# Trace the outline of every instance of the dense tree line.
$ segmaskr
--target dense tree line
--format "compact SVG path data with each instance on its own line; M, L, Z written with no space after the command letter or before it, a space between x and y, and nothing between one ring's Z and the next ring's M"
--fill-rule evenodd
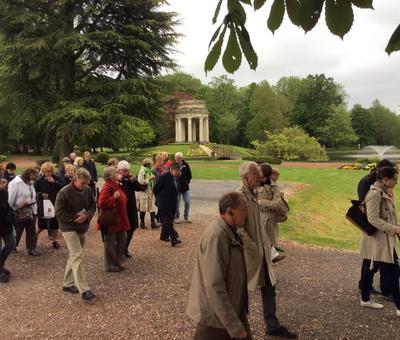
M75 145L94 147L106 146L117 149L125 145L133 146L154 139L155 131L161 130L163 100L165 92L158 76L162 70L175 68L175 64L171 54L178 35L175 31L176 22L175 15L162 9L165 0L112 1L108 0L63 1L32 0L18 1L0 0L0 149L13 151L17 145L33 147L37 152L48 152L51 148L61 157Z
M349 111L346 104L347 95L343 87L325 74L309 75L303 78L297 77L283 77L272 87L266 80L243 87L236 86L234 80L224 75L213 79L207 84L202 84L200 80L184 73L176 73L161 78L168 84L167 88L170 94L175 93L185 94L205 101L210 114L210 137L213 142L232 144L243 146L251 146L254 140L264 141L266 137L265 131L273 133L281 132L285 127L300 127L310 136L315 138L322 145L329 148L374 144L389 144L400 145L400 117L375 100L369 108L364 108L357 104ZM173 140L173 134L174 128L171 122L167 140Z

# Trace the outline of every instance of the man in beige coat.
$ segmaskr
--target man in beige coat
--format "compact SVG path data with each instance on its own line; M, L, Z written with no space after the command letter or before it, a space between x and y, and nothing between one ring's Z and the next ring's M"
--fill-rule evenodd
M263 305L264 318L267 330L266 334L272 336L277 336L285 338L297 338L296 334L290 331L280 324L276 316L276 307L275 276L272 268L271 251L271 242L268 237L266 230L261 223L261 217L256 188L258 187L261 179L261 175L258 166L255 162L246 162L241 165L239 170L242 181L241 185L237 191L242 193L247 201L248 211L248 216L244 228L239 229L240 236L242 237L246 263L248 283L248 290L255 291L258 286L260 286Z
M242 245L237 229L243 227L247 216L247 203L241 194L234 192L223 195L219 202L220 217L213 222L205 231L201 239L199 247L189 294L189 299L187 311L190 317L197 322L197 326L194 337L195 340L225 340L234 338L245 339L251 339L247 318L248 306L246 271Z

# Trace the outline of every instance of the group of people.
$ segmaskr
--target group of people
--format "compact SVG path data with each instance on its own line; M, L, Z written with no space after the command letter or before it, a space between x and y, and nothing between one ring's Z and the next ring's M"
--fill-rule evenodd
M250 327L247 317L249 311L248 292L260 289L267 335L295 339L298 335L281 325L276 315L276 281L272 264L272 251L278 240L277 234L278 222L287 219L288 205L283 195L271 180L272 168L267 164L258 164L254 162L245 162L240 167L240 175L242 183L236 192L226 193L219 201L220 216L203 233L198 249L192 281L189 293L188 314L197 324L194 340L231 339L251 339Z

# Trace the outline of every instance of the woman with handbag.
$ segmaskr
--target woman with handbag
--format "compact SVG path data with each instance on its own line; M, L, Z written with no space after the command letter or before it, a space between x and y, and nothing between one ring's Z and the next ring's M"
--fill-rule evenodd
M38 256L39 254L36 250L36 236L35 227L37 211L36 198L36 192L34 187L34 183L36 178L36 170L33 168L28 168L23 172L21 176L17 176L8 186L8 192L9 196L8 201L14 213L14 221L16 229L16 247L17 247L21 238L24 229L26 233L26 247L30 256Z
M37 196L38 212L38 227L36 237L36 239L43 230L47 230L49 239L52 241L52 245L54 249L59 249L60 245L57 240L59 227L58 221L56 217L46 217L44 206L49 205L48 200L53 206L53 214L54 212L54 207L57 195L63 186L63 180L59 176L55 174L55 168L53 164L49 162L46 162L41 165L40 171L42 176L36 180L34 185Z
M361 245L361 258L368 262L369 266L363 266L360 283L361 293L361 306L380 309L384 306L369 299L372 287L373 276L379 269L384 270L388 282L393 293L393 298L396 308L396 316L400 318L400 302L399 279L400 267L399 269L398 258L395 248L396 234L400 234L400 227L397 223L396 205L390 192L397 183L398 171L392 167L383 167L377 171L376 176L377 180L371 187L366 196L365 200L367 217L370 224L377 228L376 232L371 235L363 234Z
M118 181L118 170L114 167L105 167L103 178L105 182L98 200L99 214L97 227L102 233L104 245L104 257L106 271L111 272L118 272L125 269L121 264L126 247L127 237L127 232L130 228L127 210L127 199Z
M0 245L0 283L4 283L8 282L11 274L11 272L4 267L6 260L11 252L15 247L16 240L15 239L15 232L12 223L12 212L8 202L7 180L2 177L2 173L0 173L0 240L4 240L4 246Z

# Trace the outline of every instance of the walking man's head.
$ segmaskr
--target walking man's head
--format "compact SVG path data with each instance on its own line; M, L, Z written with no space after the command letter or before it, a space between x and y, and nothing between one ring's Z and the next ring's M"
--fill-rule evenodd
M253 190L259 186L261 178L260 171L256 162L245 162L240 166L239 173L242 180L245 185L248 189Z
M89 151L85 151L83 155L84 156L84 160L87 161L89 161L91 159L91 155Z
M232 192L224 194L220 199L219 202L219 210L222 217L229 226L236 228L240 228L244 227L247 217L248 212L246 200L242 194L238 192Z
M91 178L90 173L84 168L80 168L75 172L74 177L74 184L77 189L81 191L82 191L90 184Z

